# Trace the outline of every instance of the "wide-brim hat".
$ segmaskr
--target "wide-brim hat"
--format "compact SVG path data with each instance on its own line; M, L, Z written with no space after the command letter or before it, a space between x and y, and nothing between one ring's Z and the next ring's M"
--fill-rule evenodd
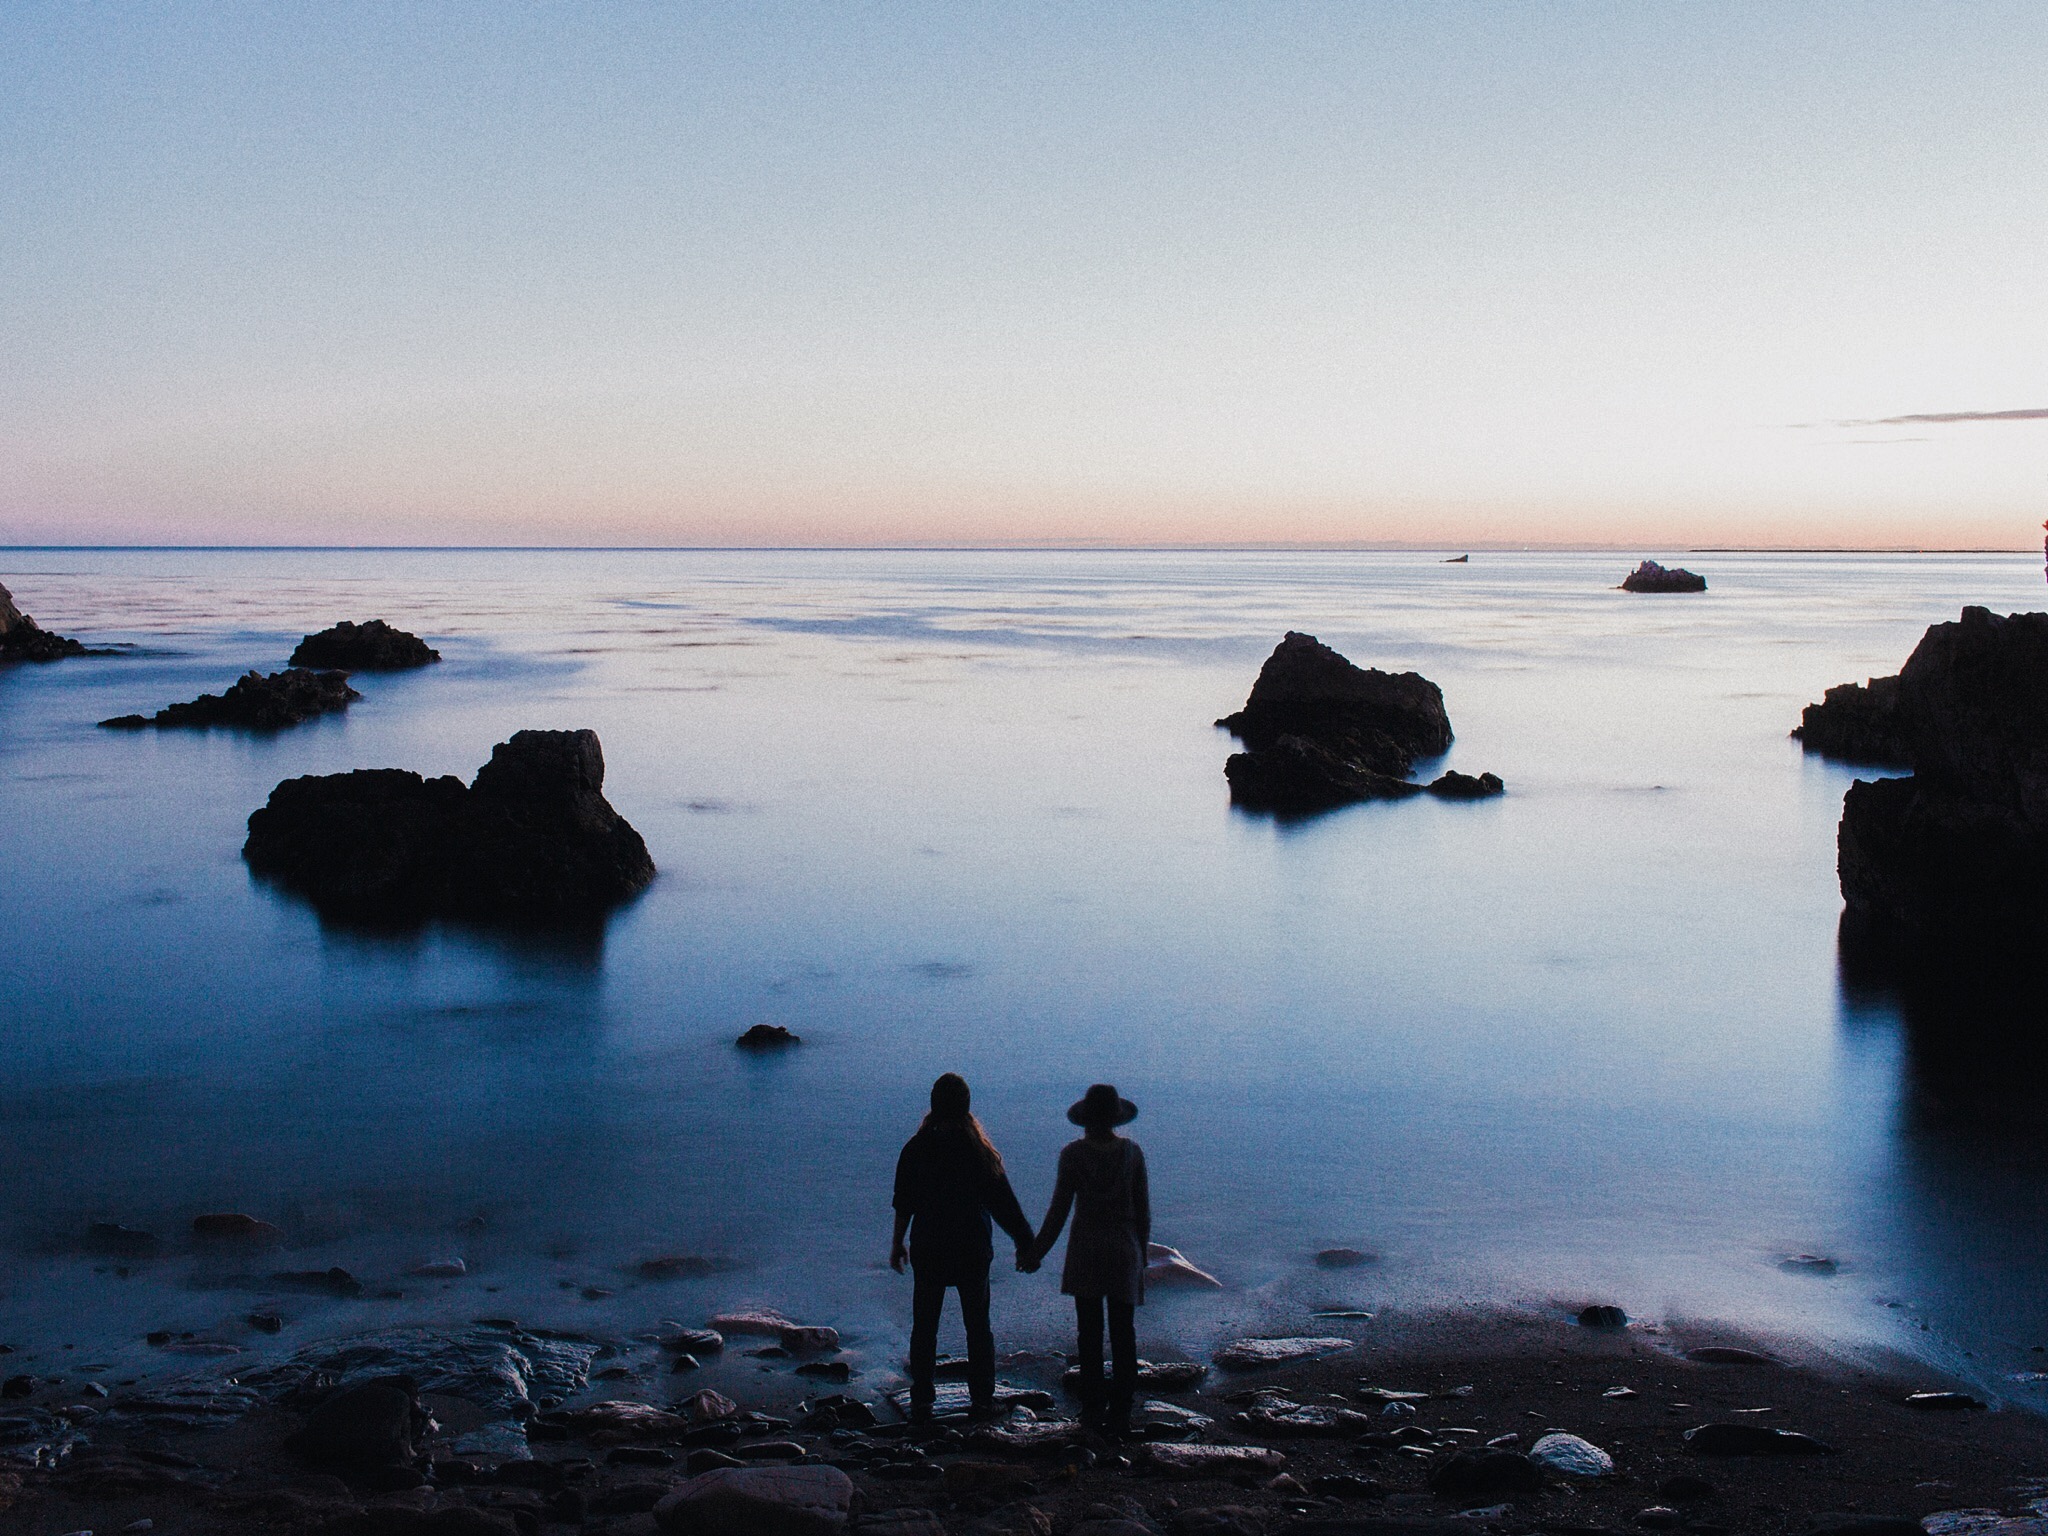
M1115 1087L1108 1084L1094 1084L1066 1113L1070 1122L1083 1127L1102 1125L1113 1127L1128 1123L1137 1117L1138 1111L1134 1103L1120 1097Z

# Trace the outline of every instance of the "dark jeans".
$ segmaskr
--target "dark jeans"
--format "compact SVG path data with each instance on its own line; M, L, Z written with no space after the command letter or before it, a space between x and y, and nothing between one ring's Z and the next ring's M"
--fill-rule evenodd
M986 1266L977 1273L956 1265L916 1267L914 1263L913 1317L908 1360L913 1408L930 1408L935 1397L934 1370L937 1354L937 1332L949 1282L957 1290L968 1349L968 1382L971 1400L976 1404L993 1403L995 1390L994 1346L990 1320L990 1285Z
M1095 1421L1106 1416L1112 1428L1122 1429L1128 1424L1137 1378L1137 1362L1133 1303L1095 1296L1076 1296L1079 1385L1085 1417ZM1113 1369L1111 1389L1104 1394L1102 1339L1106 1308Z

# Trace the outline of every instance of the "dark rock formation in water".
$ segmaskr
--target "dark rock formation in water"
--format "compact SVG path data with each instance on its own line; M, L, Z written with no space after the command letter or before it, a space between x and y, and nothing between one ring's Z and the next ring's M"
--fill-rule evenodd
M1290 631L1265 663L1243 709L1215 722L1241 739L1248 750L1231 756L1224 767L1234 802L1251 808L1306 814L1364 800L1406 798L1427 790L1448 798L1478 798L1501 791L1497 777L1447 774L1427 787L1406 779L1418 758L1445 753L1454 739L1439 687L1417 674L1363 669L1309 635Z
M430 780L404 770L367 770L286 780L274 789L267 805L251 814L244 855L252 869L305 896L325 915L357 921L406 923L437 916L562 923L597 916L645 888L656 872L643 840L604 798L602 750L594 731L521 731L499 745L468 787L452 775Z
M801 1043L801 1037L783 1026L759 1023L751 1026L738 1037L735 1043L741 1048L749 1050L773 1050L789 1047Z
M1976 607L1964 609L1959 621L1930 627L1897 679L1894 707L1898 748L1916 772L1909 778L1857 781L1846 794L1838 836L1838 874L1852 925L1938 951L2007 952L2048 939L2048 613L1997 615Z
M441 655L416 636L394 628L384 621L375 619L359 624L345 620L328 629L303 638L289 660L294 667L339 669L345 671L383 671L411 669L439 661Z
M118 729L140 729L146 727L226 727L257 730L279 730L326 713L342 710L362 696L349 686L346 672L294 668L267 676L251 670L221 695L203 694L191 702L170 705L151 716L132 714L100 721L100 726Z
M393 1375L367 1381L338 1391L311 1412L304 1427L284 1442L285 1448L318 1466L356 1472L410 1464L416 1457L415 1436L424 1432L428 1417L417 1400L418 1384L411 1376Z
M1848 762L1882 766L1912 767L1912 756L1905 723L1900 710L1900 678L1895 676L1870 679L1867 684L1844 684L1827 689L1822 702L1804 707L1801 724L1790 733L1809 751Z
M1652 560L1645 560L1622 582L1621 589L1633 593L1694 593L1707 591L1706 578L1682 568L1667 568Z
M17 661L48 662L67 657L96 654L77 640L42 629L35 620L18 609L4 585L0 585L0 663Z
M1454 800L1473 800L1496 797L1504 793L1504 783L1497 775L1486 772L1475 777L1455 771L1448 771L1426 786L1427 792L1439 798Z

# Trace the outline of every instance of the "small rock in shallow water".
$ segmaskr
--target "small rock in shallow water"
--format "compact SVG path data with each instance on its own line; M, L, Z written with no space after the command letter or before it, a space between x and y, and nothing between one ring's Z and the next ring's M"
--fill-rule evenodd
M285 1237L283 1230L275 1225L241 1213L210 1213L195 1217L192 1224L193 1236L202 1242L268 1248L282 1245Z
M149 1257L157 1253L161 1245L154 1233L113 1223L92 1223L88 1228L86 1246L89 1251L109 1256L136 1259Z
M1504 781L1492 772L1484 772L1476 777L1452 770L1444 773L1426 786L1426 792L1440 799L1467 801L1496 797L1504 794Z
M1618 1306L1607 1304L1595 1304L1584 1307L1577 1315L1577 1321L1582 1327L1611 1330L1625 1328L1629 1320L1624 1310Z
M721 1266L714 1260L694 1255L660 1255L641 1262L634 1269L641 1279L660 1281L708 1277L718 1272Z
M464 1277L467 1273L466 1261L458 1257L424 1261L414 1266L406 1272L410 1275L421 1278L439 1278L448 1279Z
M326 1270L290 1271L273 1273L269 1278L271 1284L293 1290L327 1294L350 1298L362 1296L364 1285L345 1268L334 1266Z
M1693 593L1707 591L1707 584L1705 578L1682 568L1667 568L1655 561L1646 559L1621 583L1621 590L1633 593Z
M757 1023L745 1031L735 1042L741 1048L750 1050L775 1049L801 1044L801 1037L783 1026Z
M1315 1264L1326 1269L1349 1269L1377 1263L1377 1254L1349 1247L1334 1247L1319 1251L1315 1256Z
M665 1324L656 1339L661 1348L674 1353L687 1353L700 1356L721 1351L725 1343L723 1335L712 1329L691 1329Z
M283 1325L282 1317L271 1313L251 1313L246 1320L251 1327L260 1332L268 1334L276 1334L281 1332Z
M1785 1272L1824 1277L1835 1275L1839 1268L1838 1262L1831 1258L1810 1254L1799 1254L1785 1257L1779 1261L1778 1267Z

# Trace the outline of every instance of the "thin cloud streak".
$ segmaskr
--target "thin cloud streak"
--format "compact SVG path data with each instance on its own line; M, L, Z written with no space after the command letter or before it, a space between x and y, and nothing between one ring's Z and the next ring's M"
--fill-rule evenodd
M1907 414L1888 418L1836 422L1837 426L1852 427L1893 426L1974 422L2025 421L2048 420L2048 407L1998 411L1969 411Z

